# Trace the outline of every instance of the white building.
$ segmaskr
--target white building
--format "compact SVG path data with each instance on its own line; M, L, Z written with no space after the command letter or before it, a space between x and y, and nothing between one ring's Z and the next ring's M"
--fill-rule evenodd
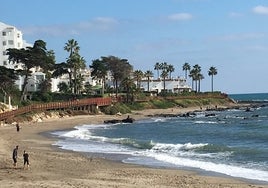
M177 78L175 79L166 79L165 82L165 88L167 92L176 93L180 93L184 91L191 91L191 87L187 84L186 79L182 78ZM164 88L164 81L163 79L159 79L155 80L151 79L153 80L149 80L149 91L148 88L148 80L142 80L140 84L141 84L141 89L148 92L160 93Z
M32 46L32 45L27 43L23 38L22 32L15 27L0 22L0 66L4 66L7 68L18 70L16 69L22 69L22 67L20 63L12 62L11 64L8 59L8 55L6 55L7 51L6 50L10 48L14 48L18 49L25 48L28 46ZM36 84L37 83L33 84L33 80L35 80L35 73L32 77L32 81L31 78L28 85L27 86L27 90L28 88L30 92L37 88ZM19 78L15 83L21 91L23 82L24 77L19 76ZM37 74L41 75L38 73L37 73Z
M33 46L24 40L23 41L23 36L22 32L15 27L0 22L0 66L4 66L7 68L16 69L14 70L22 69L22 67L20 63L13 62L9 62L8 57L8 55L6 55L7 49L12 48L19 49ZM39 90L39 85L45 78L45 74L39 71L38 68L34 68L31 71L34 73L29 77L27 86L26 87L27 91L33 92ZM19 90L22 90L22 86L24 81L24 77L19 76L19 79L14 83L18 86Z
M9 64L8 57L6 54L6 50L10 48L14 48L18 49L25 48L28 46L32 46L30 44L26 43L27 42L23 40L22 32L17 29L16 27L5 24L1 22L0 23L0 66L4 66L8 68L16 69L20 68L20 64L10 63Z

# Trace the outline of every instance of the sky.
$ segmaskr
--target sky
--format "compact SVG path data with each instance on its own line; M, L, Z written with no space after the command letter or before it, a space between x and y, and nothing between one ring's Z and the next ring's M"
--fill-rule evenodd
M23 1L9 0L1 1L0 22L14 26L22 31L24 40L31 44L40 39L46 42L47 49L55 52L57 63L65 61L69 54L63 49L68 40L73 39L77 41L80 47L80 55L87 61L87 66L91 65L92 61L101 57L113 55L122 59L127 59L134 69L144 71L151 70L157 78L157 72L153 69L156 62L166 62L174 66L175 70L172 74L173 77L185 77L182 67L186 61L192 66L196 64L200 65L205 78L201 83L201 91L211 91L211 79L208 75L208 71L211 66L216 67L218 74L214 76L214 90L230 94L249 93L263 93L268 92L266 81L268 80L268 0L262 0L74 0L29 0ZM190 86L191 80L187 80Z

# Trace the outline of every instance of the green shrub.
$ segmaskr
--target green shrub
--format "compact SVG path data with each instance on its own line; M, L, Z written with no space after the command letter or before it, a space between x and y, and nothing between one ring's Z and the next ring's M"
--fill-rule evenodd
M131 104L127 104L128 108L131 110L141 110L145 109L145 105L144 104L146 103L142 102L135 102Z
M107 106L109 107L105 107L103 111L105 114L110 115L114 115L118 113L117 108L116 110L115 106Z
M116 104L111 106L105 107L102 111L106 114L110 115L114 115L118 113L126 114L127 113L131 113L131 112L130 108L126 105L122 103L118 103Z

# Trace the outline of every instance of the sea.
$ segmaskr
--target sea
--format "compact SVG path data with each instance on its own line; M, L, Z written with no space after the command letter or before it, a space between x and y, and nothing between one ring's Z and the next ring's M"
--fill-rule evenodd
M51 136L58 138L54 145L65 150L69 150L79 152L86 154L90 157L95 156L128 163L158 168L186 169L206 174L224 176L268 184L268 93L259 93L255 94L235 94L228 96L238 102L253 103L249 108L245 109L245 107L222 110L197 111L189 116L161 117L149 117L142 120L138 120L133 123L103 124L94 125L90 123L76 126L72 129L68 130L63 130L50 132Z

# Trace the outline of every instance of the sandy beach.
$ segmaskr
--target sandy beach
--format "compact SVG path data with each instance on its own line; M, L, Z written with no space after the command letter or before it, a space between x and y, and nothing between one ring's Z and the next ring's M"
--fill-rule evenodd
M29 122L21 124L21 130L17 133L15 125L1 125L0 130L0 187L54 187L67 187L125 187L169 187L224 188L263 188L268 187L268 185L259 185L236 179L210 176L205 176L192 171L186 171L171 169L160 169L122 163L94 157L88 157L80 153L62 150L52 146L55 140L40 134L48 131L66 129L72 128L77 125L95 123L101 123L105 120L116 118L123 118L128 115L119 116L98 115L82 115L69 117L44 119L42 122ZM134 112L130 115L135 119L139 119L144 118L148 115L161 114L164 110L148 110L138 112ZM22 155L24 150L28 151L30 158L30 170L23 169L23 159ZM18 157L18 165L15 170L13 166L12 155L13 148L17 145L19 146ZM183 109L177 108L165 110L164 113L183 113L197 109L193 108Z

